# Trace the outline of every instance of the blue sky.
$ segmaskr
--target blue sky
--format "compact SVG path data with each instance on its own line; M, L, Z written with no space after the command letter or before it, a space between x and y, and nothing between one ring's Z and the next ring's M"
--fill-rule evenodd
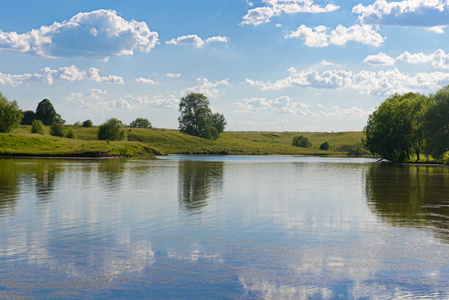
M227 130L330 131L362 130L370 113L391 94L412 91L429 95L449 83L449 52L448 46L449 2L440 0L370 1L269 0L119 1L82 0L74 1L25 1L4 1L0 13L0 91L10 100L17 100L23 110L34 110L41 99L48 98L68 124L89 119L97 125L114 116L128 124L138 117L148 118L157 128L177 128L179 99L191 92L203 92L209 99L213 110L224 114L228 121Z

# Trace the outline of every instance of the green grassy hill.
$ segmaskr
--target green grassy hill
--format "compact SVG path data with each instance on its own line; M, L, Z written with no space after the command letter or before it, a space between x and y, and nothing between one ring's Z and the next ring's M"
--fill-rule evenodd
M43 136L30 133L30 126L21 126L10 134L0 134L0 155L26 155L49 156L121 156L183 154L229 154L236 155L297 154L314 155L344 155L354 153L360 146L360 141L363 136L362 132L314 133L284 132L224 132L215 142L183 134L177 130L167 129L151 129L127 128L128 142L109 142L97 140L98 127L85 128L80 126L65 125L65 129L72 128L78 139L59 138L48 135ZM291 147L293 136L303 135L311 140L313 144L312 148ZM320 144L326 141L330 143L330 147L328 151L319 150Z

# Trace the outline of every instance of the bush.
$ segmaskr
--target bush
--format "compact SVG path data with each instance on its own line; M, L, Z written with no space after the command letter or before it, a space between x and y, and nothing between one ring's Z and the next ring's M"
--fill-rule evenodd
M80 126L83 124L79 121L77 121L73 124L76 126Z
M70 128L66 134L65 137L72 139L76 139L76 135L74 131L72 131L74 130Z
M115 118L111 118L105 122L101 125L100 125L98 133L98 139L101 140L127 140L127 134L123 128L123 123L119 120Z
M28 110L23 112L23 117L20 124L23 125L32 125L33 120L36 119L36 116L34 112L30 110Z
M320 150L325 150L325 151L329 150L330 146L328 142L327 141L323 143L320 145Z
M50 134L53 136L63 137L64 135L64 129L62 124L59 124L55 122L53 122L50 127Z
M10 132L18 126L21 120L23 115L21 111L18 106L16 101L9 102L0 92L0 132Z
M152 128L152 126L148 119L138 118L136 120L131 122L130 125L130 127L137 128Z
M92 121L90 120L85 120L82 124L83 127L92 127L93 125Z
M312 147L313 144L312 143L308 138L301 135L302 136L297 136L293 138L292 146L308 148Z
M31 128L31 133L35 133L43 135L45 134L45 128L42 122L42 121L36 119L34 120L33 120Z

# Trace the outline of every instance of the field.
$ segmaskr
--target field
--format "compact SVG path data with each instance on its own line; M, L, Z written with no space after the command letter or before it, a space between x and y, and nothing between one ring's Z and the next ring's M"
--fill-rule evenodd
M98 127L85 128L80 126L64 125L65 129L72 128L78 139L71 139L55 137L48 135L43 135L30 134L30 126L20 126L12 133L7 133L0 134L0 155L66 156L92 156L96 157L107 156L167 155L172 154L220 154L243 155L272 155L276 154L307 155L343 155L368 154L361 149L362 132L311 133L305 132L225 132L215 142L183 134L177 130L169 129L151 129L127 128L128 142L110 142L97 140ZM310 139L314 145L310 148L295 147L291 145L293 137L302 135ZM326 151L318 149L325 140L330 144L330 149Z

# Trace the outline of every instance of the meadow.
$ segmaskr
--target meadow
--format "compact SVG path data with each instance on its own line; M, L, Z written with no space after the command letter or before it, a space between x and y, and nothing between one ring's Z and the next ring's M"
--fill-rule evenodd
M69 156L92 157L127 156L165 155L174 154L207 154L252 155L349 155L369 154L361 146L362 132L253 132L233 131L223 132L217 140L212 141L180 133L178 130L170 129L125 128L128 135L128 141L99 141L97 136L98 130L96 126L88 128L72 125L64 125L65 130L72 128L76 135L76 139L61 138L48 135L49 127L46 128L47 135L30 134L30 126L21 125L11 133L0 133L0 155L45 156ZM309 148L295 147L291 145L294 137L300 135L309 138L314 145ZM327 141L330 145L330 149L326 151L319 149L320 145Z

